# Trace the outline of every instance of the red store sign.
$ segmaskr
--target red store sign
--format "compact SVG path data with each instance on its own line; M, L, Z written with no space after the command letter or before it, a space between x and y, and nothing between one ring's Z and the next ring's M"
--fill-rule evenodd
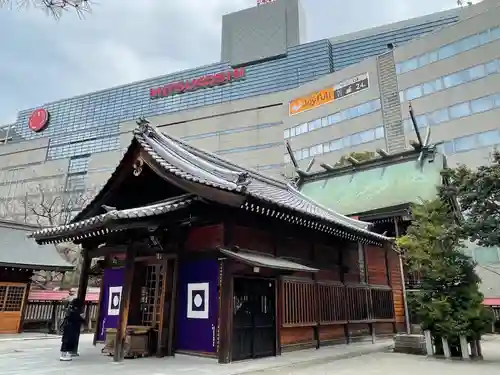
M181 81L173 83L160 87L154 88L150 88L150 99L156 99L186 92L194 91L200 89L223 85L235 81L245 79L245 68L238 68L230 71L222 72L201 77L189 80Z
M38 108L31 113L28 119L28 126L32 131L36 132L40 132L45 129L49 121L50 115L48 111L46 109L42 108Z

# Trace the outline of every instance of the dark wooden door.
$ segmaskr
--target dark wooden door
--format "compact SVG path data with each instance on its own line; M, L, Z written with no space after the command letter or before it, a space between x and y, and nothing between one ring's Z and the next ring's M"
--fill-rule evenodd
M276 355L276 339L275 286L273 280L242 278L235 278L234 281L233 333L231 354L232 352L232 361Z

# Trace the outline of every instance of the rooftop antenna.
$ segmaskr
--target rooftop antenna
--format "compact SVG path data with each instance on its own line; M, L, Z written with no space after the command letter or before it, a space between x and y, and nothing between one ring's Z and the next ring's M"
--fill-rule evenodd
M418 143L418 148L422 148L424 146L418 125L416 121L411 103L409 103L409 112L413 127L417 137Z
M377 154L379 154L379 156L384 157L388 157L389 155L389 153L384 149L379 148L377 149L376 150Z
M295 169L298 169L299 167L298 163L293 152L291 148L290 142L287 139L285 142L285 148Z
M315 156L313 156L313 157L310 161L305 171L307 172L311 172L310 171L312 168L315 162Z
M409 109L410 117L412 121L413 127L417 137L417 142L413 141L410 141L411 146L416 150L420 152L418 160L422 165L425 150L428 148L430 142L431 130L430 125L428 125L426 133L425 140L422 139L418 125L416 121L411 103L410 102Z
M320 165L323 169L327 171L331 171L335 169L335 167L329 164L325 163L321 163Z
M351 155L350 154L347 158L347 161L351 163L352 165L356 165L359 164L359 161Z

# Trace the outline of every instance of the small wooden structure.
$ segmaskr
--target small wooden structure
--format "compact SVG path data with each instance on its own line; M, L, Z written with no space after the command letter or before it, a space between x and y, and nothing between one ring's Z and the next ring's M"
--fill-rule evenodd
M109 267L105 272L101 297L100 321L95 338L115 319L116 323L114 358L117 362L124 357L125 332L128 326L148 326L153 333L149 352L158 356L170 356L178 352L218 358L221 363L250 358L278 355L284 350L312 347L364 338L374 340L376 336L396 332L396 321L401 321L394 309L394 299L401 295L401 282L398 262L389 237L371 231L367 223L347 217L314 202L286 183L236 165L214 154L203 151L159 131L143 120L134 132L133 141L113 175L93 201L69 225L36 231L31 236L40 244L72 241L83 246L84 260L79 292L83 300L91 258L104 256ZM114 282L106 281L106 272L114 277Z
M0 220L0 333L17 333L21 331L22 323L22 316L25 309L31 283L32 272L40 270L62 272L73 270L73 266L65 261L57 252L55 247L51 245L45 246L40 246L27 238L28 233L37 227L4 220Z

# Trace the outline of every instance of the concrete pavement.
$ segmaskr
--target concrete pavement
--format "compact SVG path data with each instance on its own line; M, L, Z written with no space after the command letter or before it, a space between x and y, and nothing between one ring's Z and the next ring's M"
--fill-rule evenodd
M41 375L97 375L101 374L112 375L135 375L139 374L156 375L190 375L194 373L198 375L270 375L283 374L304 375L313 374L317 375L330 374L340 375L357 374L369 375L373 374L432 375L500 375L500 337L488 338L483 345L485 361L476 362L449 361L387 352L391 341L383 341L376 344L365 343L346 345L289 353L276 357L252 361L239 362L227 365L218 365L215 360L178 355L174 358L149 358L130 360L117 364L113 363L110 357L100 354L100 347L92 347L92 335L82 335L81 356L68 363L58 361L60 340L22 340L0 341L0 374L5 375L20 374Z
M0 343L3 342L21 341L34 340L40 340L59 339L60 341L60 336L51 334L37 333L24 332L20 334L1 334L0 337Z

